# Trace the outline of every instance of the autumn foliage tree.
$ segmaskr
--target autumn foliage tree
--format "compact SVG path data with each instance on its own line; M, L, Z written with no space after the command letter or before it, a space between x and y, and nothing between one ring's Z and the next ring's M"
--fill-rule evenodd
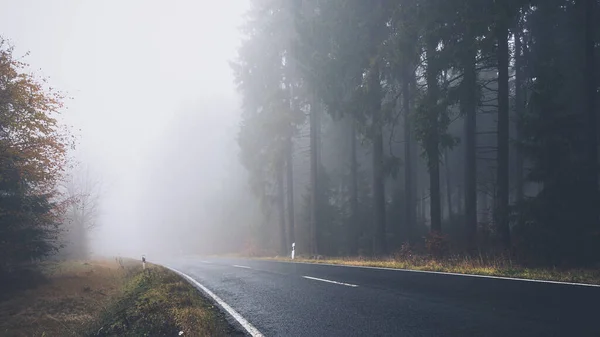
M68 162L67 151L73 144L67 129L60 124L56 117L63 105L64 96L50 87L44 79L40 79L26 71L28 65L13 55L13 47L5 40L0 38L0 274L9 272L23 263L50 255L59 248L57 241L63 214L69 201L59 193L57 187L62 178L64 170Z

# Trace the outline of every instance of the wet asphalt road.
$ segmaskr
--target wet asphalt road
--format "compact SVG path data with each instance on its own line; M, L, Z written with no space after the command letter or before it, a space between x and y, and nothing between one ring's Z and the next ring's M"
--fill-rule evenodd
M161 261L164 265L174 268L190 276L222 299L261 332L265 336L430 336L600 336L600 287L590 287L426 273L368 268L361 268L240 259L187 257Z

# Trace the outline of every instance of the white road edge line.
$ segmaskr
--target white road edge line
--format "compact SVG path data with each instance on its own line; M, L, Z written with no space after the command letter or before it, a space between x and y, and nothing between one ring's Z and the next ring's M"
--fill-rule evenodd
M467 277L495 279L530 282L537 283L546 283L562 285L566 285L588 287L600 287L600 285L596 284L579 283L559 281L540 280L536 279L515 278L498 276L470 274L466 274L447 272L416 270L397 268L377 267L369 266L349 265L325 263L298 262L284 261L280 261L274 260L274 262L297 264L317 265L337 267L356 268L370 269L383 270L387 270L399 272L409 272L431 274L449 275Z
M319 281L330 283L347 286L352 287L358 287L358 285L346 283L329 280L318 278L307 276L301 276L304 278Z
M248 269L252 269L251 267L240 265L233 265L233 267Z
M191 277L184 273L170 267L165 267L178 274L195 286L201 290L210 297L239 323L252 337L265 337L262 333L242 316L219 297L207 288Z

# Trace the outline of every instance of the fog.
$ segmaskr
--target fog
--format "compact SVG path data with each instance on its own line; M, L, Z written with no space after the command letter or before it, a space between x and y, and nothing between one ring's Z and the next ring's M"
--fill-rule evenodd
M218 203L238 201L243 207L235 214L242 214L253 207L251 203L241 201L247 191L244 172L239 163L236 137L239 121L239 102L229 65L240 42L239 28L248 3L241 0L211 1L81 1L71 0L49 1L3 1L0 16L0 32L14 44L16 56L31 53L24 59L38 75L48 77L51 84L71 97L61 117L79 139L74 158L104 183L97 228L91 233L92 251L97 254L138 255L190 251L193 246L199 251L210 252L212 247L220 253L237 244L235 235L229 235L223 225L224 215Z

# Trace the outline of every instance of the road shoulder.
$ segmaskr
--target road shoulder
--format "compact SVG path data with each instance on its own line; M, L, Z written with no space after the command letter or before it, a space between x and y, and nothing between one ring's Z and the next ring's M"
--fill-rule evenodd
M116 260L70 261L43 265L46 281L33 288L21 291L0 302L0 334L4 336L133 336L144 335L219 336L241 335L227 321L223 314L197 291L192 285L176 274L160 266L148 264L146 270L142 270L141 264L126 260L122 267Z

